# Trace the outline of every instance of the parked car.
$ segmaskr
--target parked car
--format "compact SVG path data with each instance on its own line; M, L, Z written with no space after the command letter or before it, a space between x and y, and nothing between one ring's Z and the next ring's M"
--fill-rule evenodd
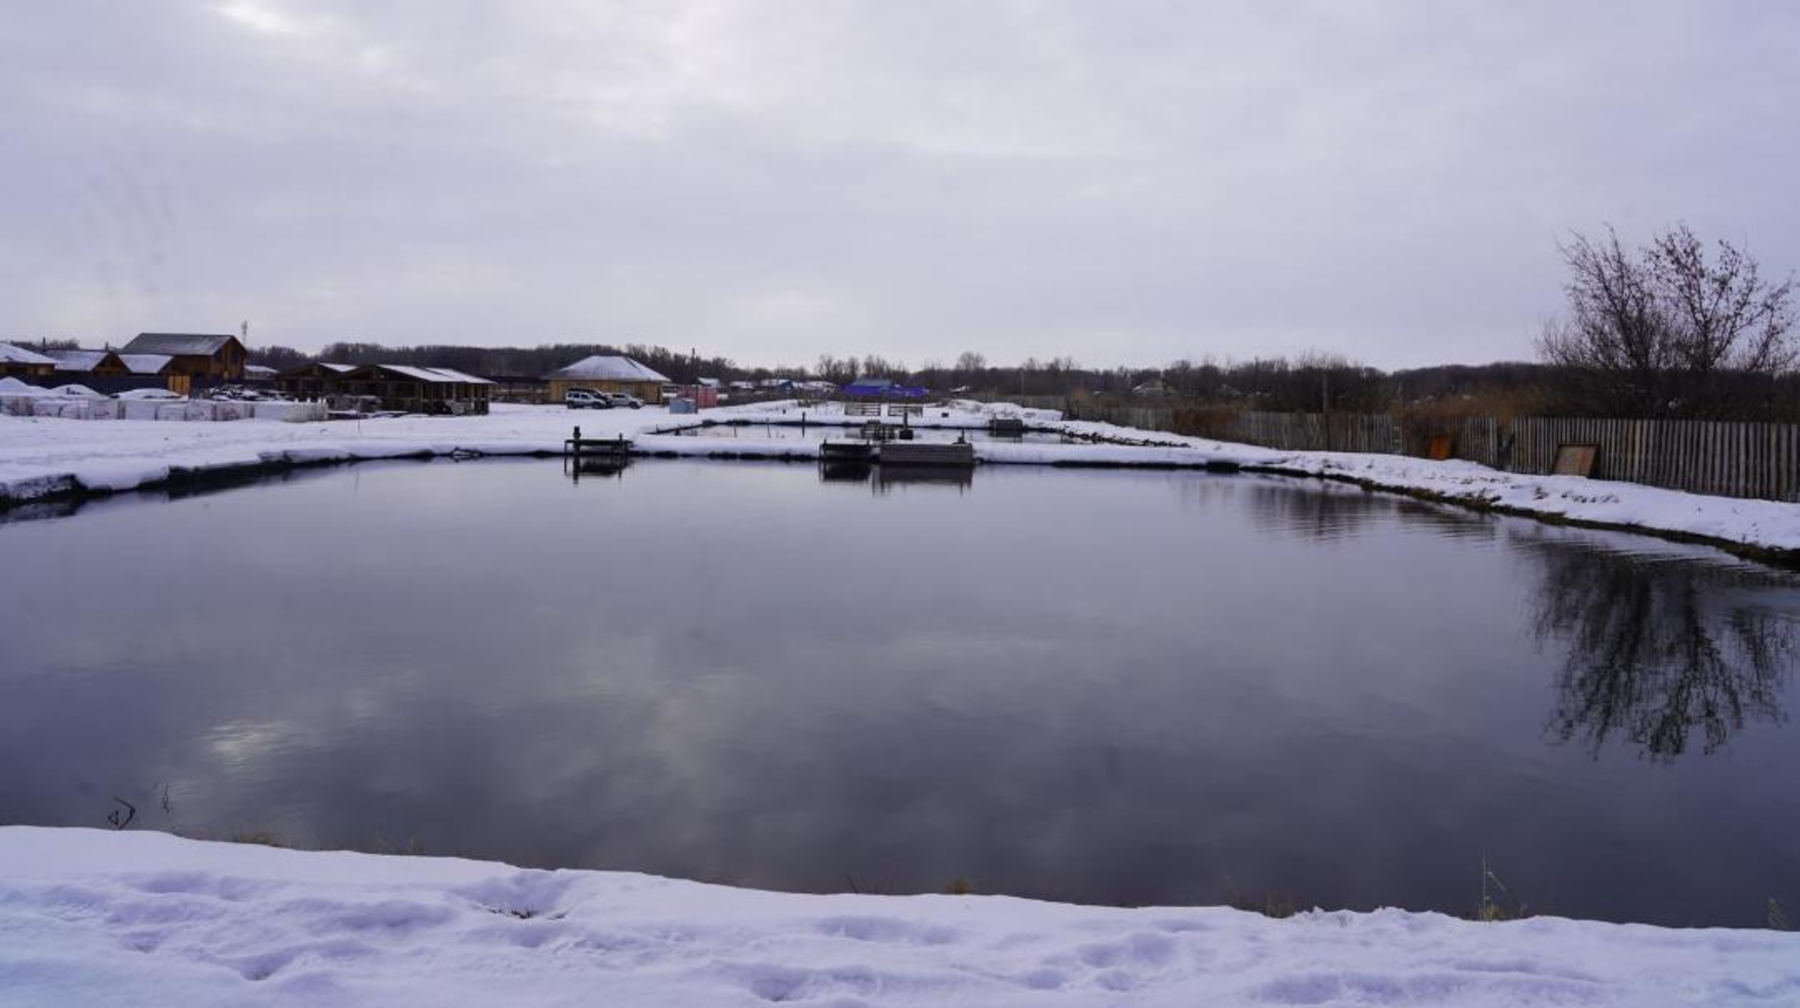
M163 401L181 400L187 398L166 388L141 388L122 391L116 394L115 398L123 400L144 401L144 400Z
M565 392L564 399L565 405L571 409L608 409L613 407L614 401L609 393L588 389L571 389Z
M627 393L621 392L609 393L611 404L615 407L637 409L644 405L643 401Z

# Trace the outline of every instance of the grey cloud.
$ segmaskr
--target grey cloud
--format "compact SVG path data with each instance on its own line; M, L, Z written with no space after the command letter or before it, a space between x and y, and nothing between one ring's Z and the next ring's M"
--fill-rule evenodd
M1527 356L1536 324L1559 306L1558 235L1612 220L1630 237L1682 217L1704 233L1746 241L1773 268L1800 266L1800 223L1788 188L1795 143L1781 126L1800 79L1791 59L1800 11L1779 2L1226 4L933 3L387 4L230 2L34 5L0 25L0 110L11 152L0 160L0 333L110 338L150 328L228 328L249 317L256 340L314 347L336 338L490 343L579 338L692 345L754 361L805 361L821 352L878 352L916 362L978 347L997 360L1065 354L1095 365L1333 348L1382 365Z

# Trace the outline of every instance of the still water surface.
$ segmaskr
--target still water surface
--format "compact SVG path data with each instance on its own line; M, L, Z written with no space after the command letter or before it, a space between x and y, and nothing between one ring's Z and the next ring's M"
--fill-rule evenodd
M1487 516L1343 488L1265 477L998 467L933 483L774 464L649 461L575 483L553 461L360 464L175 500L115 498L65 516L0 524L0 822L103 825L120 797L138 806L137 825L216 836L264 830L293 845L382 848L623 869L790 890L932 891L965 878L979 891L1125 904L1289 900L1305 905L1472 910L1484 859L1532 911L1670 923L1761 924L1770 897L1800 909L1800 735L1792 725L1800 579L1702 549Z

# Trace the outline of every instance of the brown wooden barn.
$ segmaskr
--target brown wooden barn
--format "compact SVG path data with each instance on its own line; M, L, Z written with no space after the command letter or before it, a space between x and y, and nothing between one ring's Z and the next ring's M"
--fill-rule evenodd
M172 371L193 377L222 381L242 381L247 360L247 350L235 335L182 334L172 333L140 333L119 352L126 355L165 355L173 358Z

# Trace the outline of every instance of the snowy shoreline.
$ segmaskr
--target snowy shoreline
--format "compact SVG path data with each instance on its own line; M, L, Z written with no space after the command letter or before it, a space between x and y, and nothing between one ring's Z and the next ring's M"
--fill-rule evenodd
M853 427L834 405L802 407L792 403L769 403L674 417L660 408L576 413L555 407L496 406L489 416L290 423L249 420L218 424L0 417L0 509L23 503L235 478L303 466L367 460L469 455L560 456L571 427L581 426L587 436L638 438L633 454L808 461L819 457L817 441L656 435L660 432L723 423L817 423ZM1062 445L981 441L975 450L982 464L1211 469L1236 470L1338 481L1488 511L1713 545L1758 560L1800 567L1800 504L1705 496L1624 483L1500 472L1472 463L1369 454L1280 451L1097 423L1061 420L1055 413L999 404L960 404L909 420L919 427L980 428L993 416L1020 416L1036 429L1063 432L1088 442Z
M790 1001L837 1005L1607 1004L1641 1006L1793 1003L1800 998L1800 934L1755 930L1677 929L1544 918L1482 924L1434 913L1315 911L1280 920L1228 908L1104 908L988 896L800 895L741 889L620 872L529 870L465 859L300 851L184 839L162 833L0 826L0 1004L238 1005L243 1004L656 1004L757 1005Z

